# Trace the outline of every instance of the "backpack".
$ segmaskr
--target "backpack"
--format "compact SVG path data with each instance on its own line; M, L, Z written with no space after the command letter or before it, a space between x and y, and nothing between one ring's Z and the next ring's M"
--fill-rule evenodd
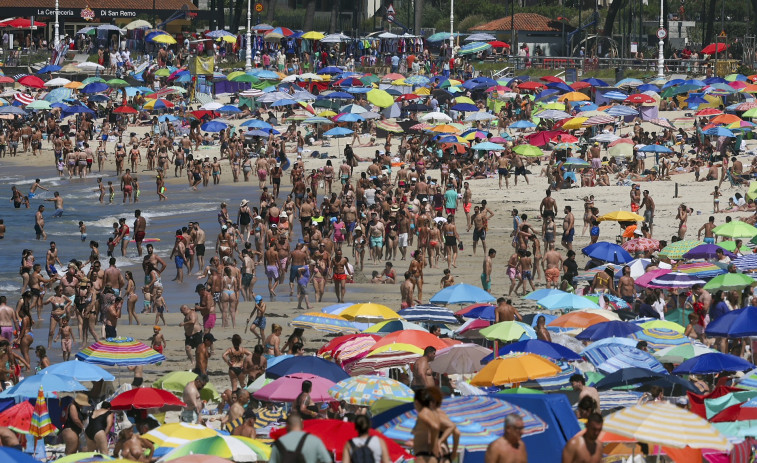
M302 453L302 449L304 445L305 441L309 435L308 433L304 433L304 434L299 441L295 450L293 451L286 449L279 439L273 445L278 449L279 455L279 463L305 463L305 459Z
M350 461L354 463L376 463L373 452L368 446L369 443L373 436L369 436L365 442L362 446L357 446L352 439L349 441L350 447Z

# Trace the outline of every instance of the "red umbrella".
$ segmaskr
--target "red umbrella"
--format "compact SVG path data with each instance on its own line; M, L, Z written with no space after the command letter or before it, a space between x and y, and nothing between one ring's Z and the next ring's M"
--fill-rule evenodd
M120 106L113 110L114 113L129 114L137 114L138 112L137 110L132 107L128 106Z
M496 41L492 41L488 42L491 47L496 48L510 48L510 45L504 42L495 40Z
M24 433L28 433L31 426L31 422L34 411L34 406L28 401L24 401L5 410L0 415L0 426L9 428L16 432Z
M724 43L719 43L715 44L711 44L705 47L701 52L705 54L711 55L717 53L721 53L725 51L728 47L728 45Z
M542 84L538 82L527 81L529 82L525 82L518 84L518 88L528 90L535 90L545 88L545 85Z
M203 110L195 110L197 111L192 111L187 114L198 119L202 119L206 116L207 116L211 119L216 117L217 113L213 111Z
M446 143L442 143L442 150L445 151L449 148L453 148L457 154L463 154L467 152L467 148L461 144L457 143L448 142Z
M699 117L704 116L716 116L724 113L722 111L716 108L705 108L705 109L698 111L698 112L694 114Z
M632 94L625 99L624 102L631 103L651 103L656 102L654 98L648 95L644 94Z
M4 76L0 76L0 84L10 83L14 83L14 81L12 77L6 76L2 75Z
M327 450L335 452L336 461L342 461L342 451L347 441L358 436L353 423L330 419L315 419L313 420L307 420L303 422L304 431L312 434L321 439ZM412 458L401 446L378 431L371 429L369 431L370 435L379 437L385 442L389 451L390 460L394 461ZM286 428L279 428L271 431L270 436L273 439L277 439L286 434Z
M16 18L6 21L0 22L0 27L21 28L31 28L31 20L23 18ZM46 23L35 21L34 25L38 27L45 27Z
M333 339L325 345L318 351L318 355L321 356L327 353L331 354L342 345L345 343L358 338L366 337L371 338L377 341L381 339L381 336L372 334L364 333L360 333L356 334L352 334L340 336Z
M578 142L578 138L570 134L561 134L551 139L551 141L559 143L576 143Z
M527 135L525 137L529 144L536 146L543 146L547 144L554 138L559 136L563 134L568 134L564 131L560 131L553 130L549 131L542 131Z
M412 93L407 93L409 94L405 94L398 96L394 101L398 102L420 98L420 95L419 95Z
M744 407L742 402L741 404L736 404L724 409L709 419L712 422L731 422L738 421L757 420L757 408L753 407Z
M170 392L165 390L146 387L147 388L136 388L120 394L111 401L111 408L114 410L161 408L165 406L177 406L184 407L187 405L176 396Z
M580 90L587 88L590 88L591 86L588 82L578 81L571 84L570 83L570 87L577 91Z
M19 79L18 82L26 87L37 88L39 89L44 88L44 81L38 77L33 75L28 75Z
M547 82L554 83L566 83L561 78L554 76L542 76L544 77L540 77L540 80Z

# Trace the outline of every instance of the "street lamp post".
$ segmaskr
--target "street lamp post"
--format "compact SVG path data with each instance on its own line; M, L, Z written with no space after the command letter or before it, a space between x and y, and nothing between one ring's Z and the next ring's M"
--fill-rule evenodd
M454 58L454 0L450 0L450 35L449 42L450 54L450 58ZM450 69L450 73L453 71Z
M59 0L55 0L55 12L54 35L54 46L56 50L57 50L60 44L59 33Z
M247 17L246 42L246 51L245 70L250 71L252 68L252 58L251 35L251 0L248 0Z
M665 36L664 23L664 0L660 0L660 17L658 35L659 42L658 43L659 48L658 53L658 78L664 78L664 40Z

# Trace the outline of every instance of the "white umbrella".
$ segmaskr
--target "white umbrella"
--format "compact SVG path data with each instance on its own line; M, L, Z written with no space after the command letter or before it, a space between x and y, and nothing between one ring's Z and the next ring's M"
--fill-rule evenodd
M125 31L117 26L110 24L104 24L97 27L97 30L116 31L118 31L121 35Z
M299 75L296 77L300 80L309 80L322 81L323 77L317 74L311 73L304 73Z
M478 372L482 369L481 360L492 352L488 349L479 345L470 343L454 345L438 351L435 358L430 364L433 371L437 373L452 374L469 374Z
M65 85L71 82L70 80L63 78L59 77L50 80L45 83L45 87L60 87Z
M598 142L612 142L616 140L620 139L620 137L614 134L610 133L603 133L601 134L596 136L591 139Z
M129 23L125 26L124 25L124 29L128 30L132 30L142 28L152 28L152 25L148 22L144 20L136 20Z
M337 43L349 41L349 37L341 33L338 33L334 34L330 34L326 35L322 40L321 38L321 43ZM397 37L396 35L395 38Z
M451 122L452 118L446 114L436 111L438 112L434 112L428 113L420 117L420 120L425 122L426 121L434 120L437 121Z
M487 121L492 120L498 117L488 112L481 111L473 112L466 116L465 121Z
M487 42L491 41L496 40L496 37L490 34L486 33L475 33L465 38L464 41L469 42Z
M217 102L213 101L215 102L210 102L205 104L200 107L201 110L214 111L222 107L223 106L221 103Z
M77 68L84 70L103 70L104 66L91 62L84 62L76 65Z

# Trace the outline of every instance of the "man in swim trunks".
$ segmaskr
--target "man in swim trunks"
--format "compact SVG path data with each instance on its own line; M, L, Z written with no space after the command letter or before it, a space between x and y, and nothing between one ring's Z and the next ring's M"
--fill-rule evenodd
M710 216L707 223L704 224L698 231L697 240L701 239L701 235L704 230L704 237L703 241L707 244L715 244L715 236L712 230L716 227L715 222L715 216Z
M341 249L337 249L334 257L331 262L333 278L336 296L339 303L344 302L344 298L346 287L347 275L351 273L348 264L347 258L343 257Z
M0 337L4 338L9 341L12 341L14 331L18 325L18 318L14 309L6 304L7 301L6 296L0 296Z
M121 179L121 189L123 193L123 203L126 203L127 201L131 202L132 200L133 182L133 178L132 178L130 169L126 169L124 174Z
M571 206L565 206L564 211L565 215L563 223L563 229L562 244L566 249L571 250L573 249L573 245L572 245L575 232L574 225L575 220L573 215Z
M544 255L542 262L542 264L545 276L547 288L557 288L560 281L560 270L562 267L563 257L559 252L554 249L554 243L549 243L548 251Z
M280 262L278 257L278 253L275 247L270 247L264 254L264 258L265 272L268 279L268 283L269 293L272 298L276 296L275 290L279 283L279 278L281 273Z
M190 362L193 366L194 361L194 357L192 350L202 343L203 330L196 312L186 305L182 305L180 311L184 316L183 322L179 324L184 328L185 338L185 351Z
M555 218L558 211L556 200L551 196L551 189L548 188L545 193L546 195L543 199L540 205L540 214L542 218L542 235L545 235L547 220L550 216L553 220Z
M140 258L142 255L142 243L145 237L146 231L146 222L145 218L141 216L141 211L138 209L134 211L135 219L133 226L134 236L138 254Z
M203 323L204 333L208 334L215 325L216 320L215 305L212 295L203 284L197 284L195 292L200 296L200 302L195 305L195 310L200 312L203 317Z

